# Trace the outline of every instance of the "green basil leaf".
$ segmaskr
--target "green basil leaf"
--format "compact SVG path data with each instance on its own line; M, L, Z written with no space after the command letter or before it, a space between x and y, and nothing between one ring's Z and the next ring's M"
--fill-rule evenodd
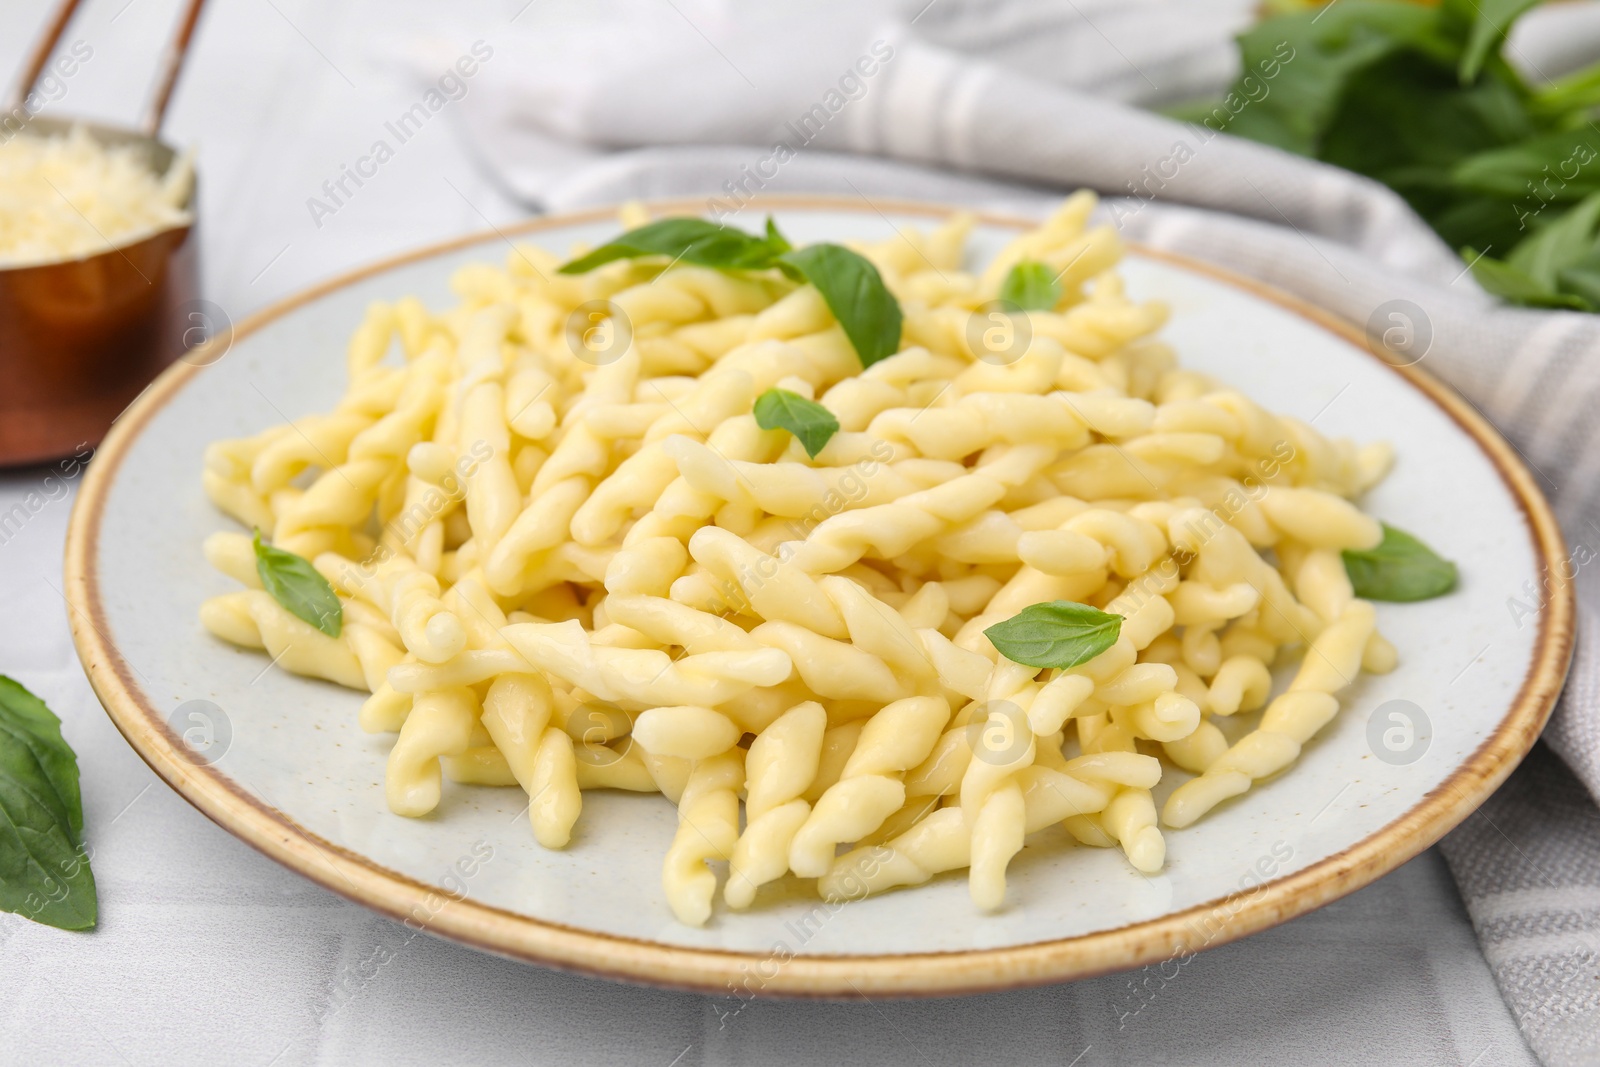
M76 757L61 735L60 721L37 696L9 677L0 674L0 726L20 735L48 779L52 809L69 825L72 839L76 842L82 834L81 798Z
M779 266L786 265L818 289L855 350L863 367L868 367L898 351L902 333L902 314L899 304L887 288L876 268L862 256L840 245L819 243L786 252L779 259Z
M985 629L984 633L999 652L1014 662L1034 667L1071 668L1089 661L1112 646L1119 636L1124 616L1105 612L1087 605L1068 601L1054 601L1029 606L1012 618Z
M774 258L792 250L792 245L781 233L776 226L774 219L770 215L765 219L766 245Z
M560 273L579 274L618 259L658 254L693 264L727 270L759 270L777 267L793 280L817 287L866 368L898 350L902 325L901 309L871 262L841 246L822 243L795 250L768 217L763 238L697 218L675 218L659 220L633 230L560 268Z
M1419 213L1437 225L1437 216L1455 204L1462 194L1451 182L1452 169L1470 156L1525 140L1538 134L1517 86L1488 77L1467 88L1459 86L1452 67L1436 64L1408 49L1390 56L1368 68L1346 86L1336 112L1325 129L1317 158L1380 180L1400 192ZM1516 219L1509 203L1503 208L1505 222L1514 226ZM1445 232L1452 244L1466 243Z
M1057 279L1057 272L1043 262L1023 260L1013 266L1000 287L999 299L1011 303L1024 310L1053 311L1062 297L1062 289Z
M1502 213L1520 208L1516 215L1539 215L1545 202L1574 202L1600 189L1600 134L1587 127L1542 135L1504 147L1490 149L1465 158L1452 169L1451 181L1457 188L1499 198ZM1539 190L1537 198L1530 192L1529 182Z
M1240 37L1241 73L1227 97L1202 122L1209 126L1312 157L1317 156L1325 131L1338 113L1346 88L1373 64L1404 49L1437 49L1437 13L1423 6L1370 0L1344 0L1332 6L1266 19Z
M1582 111L1600 102L1600 63L1595 63L1560 76L1536 91L1532 96L1531 103L1536 110L1550 118L1559 119L1574 111Z
M764 430L783 429L788 431L799 441L813 460L840 427L838 420L827 408L796 393L772 387L759 396L752 407L758 426Z
M1455 564L1440 557L1421 541L1399 529L1383 524L1383 539L1375 548L1360 551L1344 550L1342 557L1356 596L1364 599L1397 602L1409 602L1433 598L1450 592L1457 583L1457 569Z
M266 590L286 610L331 637L339 637L342 629L342 607L337 595L328 582L306 558L263 543L258 528L253 538L258 573Z
M1519 222L1517 211L1506 199L1467 194L1444 198L1427 220L1440 235L1453 247L1469 246L1475 249L1502 252L1512 248L1527 235L1526 222ZM1536 205L1537 201L1520 210L1525 211Z
M1587 302L1590 311L1600 306L1600 247L1576 264L1558 271L1557 282L1562 292Z
M58 928L75 930L93 927L97 920L97 894L87 858L82 851L82 809L76 756L60 734L60 720L34 695L12 679L0 675L0 908Z
M1506 258L1506 263L1530 277L1543 288L1554 290L1557 286L1559 271L1576 265L1595 248L1596 227L1600 224L1600 194L1594 194L1569 210L1554 217L1515 247Z
M763 239L701 218L677 217L658 220L626 232L614 240L558 268L561 274L582 274L614 260L652 255L660 255L691 264L721 269L762 269L772 266L775 258L790 249L790 245L777 230L771 219L767 219L767 234Z
M1587 110L1600 104L1600 63L1578 71L1535 91L1502 55L1509 27L1533 5L1533 0L1443 0L1435 5L1374 0L1342 0L1264 20L1240 38L1241 72L1230 93L1205 115L1197 105L1180 109L1192 120L1364 174L1391 187L1453 247L1471 246L1497 256L1473 266L1482 286L1523 305L1594 310L1597 279L1586 258L1595 236L1588 215L1561 219L1561 208L1600 193L1600 141Z
M1345 0L1266 21L1240 38L1242 71L1232 90L1204 124L1316 158L1376 179L1396 190L1453 247L1469 245L1503 256L1526 235L1526 216L1540 204L1523 183L1505 192L1507 159L1479 164L1460 181L1455 171L1473 157L1513 147L1561 126L1581 126L1581 114L1551 115L1499 54L1499 34L1511 12L1496 0L1479 26L1475 0L1446 0L1444 8L1382 0ZM1489 50L1471 60L1475 75L1464 85L1461 62L1477 44L1488 40ZM1544 172L1535 186L1546 188Z
M1458 75L1461 85L1467 85L1477 79L1491 53L1498 54L1500 44L1504 41L1513 22L1540 0L1445 0L1441 7L1441 18L1447 23L1465 23L1467 27L1465 46L1458 64Z
M1486 291L1512 303L1529 306L1588 310L1589 303L1581 297L1562 293L1542 284L1522 271L1506 263L1487 256L1476 256L1471 249L1463 249L1462 254L1470 263L1474 279Z

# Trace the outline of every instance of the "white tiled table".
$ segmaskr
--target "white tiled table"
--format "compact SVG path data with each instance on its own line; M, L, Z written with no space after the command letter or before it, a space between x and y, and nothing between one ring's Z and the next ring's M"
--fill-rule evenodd
M101 896L101 926L91 934L64 934L0 913L0 1064L621 1063L649 1065L881 1062L1036 1064L1262 1063L1523 1064L1533 1061L1494 985L1442 860L1431 851L1364 891L1290 924L1199 956L1168 983L1152 970L1020 993L931 1002L757 1003L729 1020L719 999L627 987L538 970L408 932L276 866L204 819L158 780L123 742L92 696L71 646L61 594L61 552L70 499L52 502L0 545L0 669L35 690L60 714L83 767L86 819ZM305 202L420 95L393 57L433 29L427 0L213 0L167 125L170 138L200 148L206 294L238 317L302 287L394 251L517 219L523 212L474 170L451 122L437 117L334 215L315 224ZM91 0L67 39L88 42L95 54L68 83L57 112L126 121L134 117L174 0ZM526 0L457 0L442 47L450 57L502 30ZM42 1L0 0L0 70L13 70L46 14ZM396 957L347 996L333 994L340 980L382 945ZM41 484L42 471L0 474L0 513ZM521 19L559 18L559 4L539 4Z

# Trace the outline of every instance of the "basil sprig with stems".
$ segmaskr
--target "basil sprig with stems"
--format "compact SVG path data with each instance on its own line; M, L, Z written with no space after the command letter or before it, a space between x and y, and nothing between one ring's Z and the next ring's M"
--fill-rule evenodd
M809 457L814 459L840 427L837 418L824 406L793 392L773 387L759 396L753 406L753 413L759 427L764 430L784 429L793 435L805 449Z
M1440 0L1432 4L1361 0L1315 5L1295 1L1291 12L1267 18L1239 37L1240 74L1228 96L1172 109L1191 121L1333 164L1381 181L1394 190L1464 258L1481 287L1515 304L1600 312L1600 226L1584 199L1600 191L1600 131L1593 119L1600 97L1600 64L1592 64L1543 83L1526 80L1507 59L1507 34L1536 0Z
M1033 667L1067 669L1085 663L1107 650L1117 641L1124 617L1072 601L1052 601L1029 606L1011 618L987 628L984 633L1001 654L1014 662Z
M998 295L1001 301L1008 302L1024 310L1054 310L1062 297L1062 288L1058 280L1056 271L1045 263L1032 260L1021 260L1013 266L1004 279Z
M93 927L97 921L97 892L83 841L83 815L76 755L61 735L60 721L37 696L12 679L0 674L0 908L60 929L79 930Z
M252 536L258 574L266 591L285 609L330 637L339 637L342 630L342 605L329 583L305 557L263 543L257 528Z
M1383 539L1376 547L1365 550L1344 550L1342 558L1355 595L1363 599L1396 602L1413 602L1443 595L1455 588L1458 575L1456 565L1442 558L1416 537L1383 523Z
M864 369L898 351L903 325L902 309L870 261L840 244L819 243L795 249L768 217L764 236L759 237L699 218L677 217L658 220L630 231L559 268L562 274L581 274L616 260L657 255L681 262L728 271L778 269L793 280L815 286L844 331Z

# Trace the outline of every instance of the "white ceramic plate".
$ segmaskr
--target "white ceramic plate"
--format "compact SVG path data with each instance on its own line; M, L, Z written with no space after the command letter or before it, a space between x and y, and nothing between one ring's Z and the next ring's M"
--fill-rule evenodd
M364 735L356 725L358 694L268 668L267 659L212 639L196 621L199 603L232 585L200 558L202 538L234 524L209 505L198 480L204 445L332 406L343 390L345 341L370 301L417 293L433 307L453 303L446 280L462 263L505 257L505 239L492 234L421 252L325 285L242 323L227 356L208 368L175 365L118 424L89 471L72 523L67 566L77 644L96 691L129 741L172 786L228 830L328 888L441 935L528 960L633 979L723 991L731 984L770 994L932 993L995 988L1092 974L1221 943L1319 906L1398 866L1466 817L1527 751L1548 714L1570 658L1572 603L1565 585L1537 618L1516 621L1505 602L1563 550L1555 521L1517 457L1471 408L1417 369L1395 369L1367 351L1359 335L1282 296L1186 262L1135 252L1122 267L1132 295L1167 300L1173 315L1164 335L1186 364L1238 385L1269 408L1309 420L1324 434L1392 440L1400 457L1392 476L1363 501L1369 511L1422 537L1461 567L1461 588L1449 597L1412 605L1379 605L1380 626L1399 649L1403 666L1386 677L1363 676L1294 768L1186 830L1170 832L1167 869L1153 878L1132 871L1118 851L1071 847L1062 833L1040 833L1011 866L1007 907L993 916L974 911L963 875L833 908L799 893L765 898L743 915L720 910L703 930L676 924L661 894L658 868L675 826L675 810L660 796L589 793L572 846L550 853L532 841L518 790L452 787L433 816L406 820L387 811L381 782L391 737ZM860 204L810 199L771 202L783 230L798 241L881 238L950 210L899 204L885 216ZM574 241L599 242L618 228L610 213L531 222L516 236L564 254ZM973 263L983 263L1022 223L987 218L971 240ZM193 710L209 715L212 745L199 754L178 738L184 730L208 728ZM1407 747L1395 710L1406 711L1416 727Z

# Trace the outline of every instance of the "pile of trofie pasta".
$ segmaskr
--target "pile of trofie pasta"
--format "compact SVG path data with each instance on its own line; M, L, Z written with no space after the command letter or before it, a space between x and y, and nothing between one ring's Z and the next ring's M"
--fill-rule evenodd
M751 906L760 886L793 874L832 899L910 885L963 868L978 907L1002 905L1007 867L1030 834L1057 824L1083 845L1120 848L1139 872L1163 867L1163 826L1180 829L1286 767L1340 708L1336 693L1359 674L1395 666L1369 602L1355 597L1340 551L1372 549L1384 530L1348 501L1386 473L1390 450L1327 438L1177 364L1155 334L1166 311L1123 294L1115 232L1086 225L1094 198L1081 193L976 274L962 266L970 217L880 243L792 249L776 230L718 247L710 225L623 212L630 234L572 264L535 247L456 274L457 307L435 314L413 299L372 306L349 345L349 391L333 411L209 447L203 481L213 502L256 533L217 533L204 546L209 561L246 587L204 603L202 622L224 640L267 651L283 668L368 692L360 725L397 736L387 762L387 801L396 814L421 817L438 805L445 781L524 789L534 836L550 849L567 845L588 789L660 792L678 808L679 828L664 861L664 896L681 922L704 924L719 890L731 908ZM1269 666L1284 655L1301 657L1291 685L1271 702ZM1182 779L1158 811L1151 791L1168 775Z

